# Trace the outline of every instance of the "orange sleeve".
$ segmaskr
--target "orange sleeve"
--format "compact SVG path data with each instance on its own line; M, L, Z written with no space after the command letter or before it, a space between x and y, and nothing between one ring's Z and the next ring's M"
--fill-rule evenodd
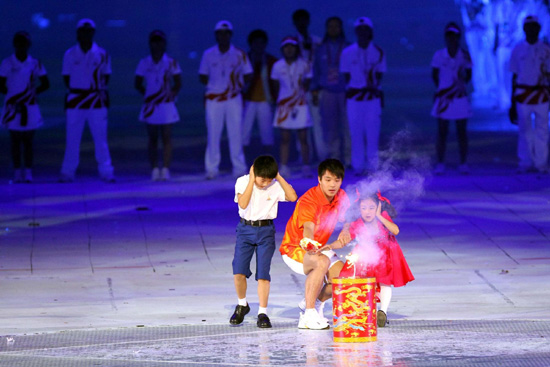
M313 201L308 198L302 198L297 204L295 209L297 213L297 224L299 229L303 229L304 224L307 222L311 222L316 223L317 205Z

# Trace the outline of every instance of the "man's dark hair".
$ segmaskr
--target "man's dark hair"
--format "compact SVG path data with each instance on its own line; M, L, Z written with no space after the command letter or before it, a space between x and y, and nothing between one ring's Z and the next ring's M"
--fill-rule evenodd
M248 38L248 44L250 45L253 41L254 40L259 38L264 40L267 44L268 40L268 36L266 32L264 30L260 29L256 29L249 33Z
M278 165L276 161L272 156L268 155L258 156L254 161L253 166L254 175L257 177L273 179L277 176L278 172Z
M299 19L304 18L308 20L310 20L310 14L307 10L303 9L298 9L293 13L292 18L294 22Z
M328 171L334 175L338 178L343 179L345 173L345 169L342 163L337 159L330 158L326 159L319 164L318 171L318 177L321 178Z

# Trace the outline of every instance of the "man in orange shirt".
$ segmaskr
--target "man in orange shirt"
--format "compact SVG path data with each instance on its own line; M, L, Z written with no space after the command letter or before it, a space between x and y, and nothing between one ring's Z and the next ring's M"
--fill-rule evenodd
M280 249L284 261L293 271L307 276L305 284L305 301L300 302L300 307L304 312L300 314L299 329L325 329L329 327L328 320L322 316L324 302L332 296L331 280L339 275L343 264L332 249L341 248L351 240L348 229L349 225L345 224L336 241L328 245L330 249L322 252L316 250L306 251L299 244L304 238L316 241L322 245L326 244L333 232L337 222L344 222L344 215L349 205L349 200L344 190L340 188L344 177L345 169L341 162L336 159L327 159L320 163L318 170L318 177L319 185L308 190L298 201L293 214L287 224L284 237ZM326 276L327 283L323 284Z

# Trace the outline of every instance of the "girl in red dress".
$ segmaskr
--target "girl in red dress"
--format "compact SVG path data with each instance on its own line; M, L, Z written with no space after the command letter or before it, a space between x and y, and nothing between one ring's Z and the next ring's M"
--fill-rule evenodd
M351 254L347 256L347 260L340 274L344 278L359 277L357 278L375 277L380 287L380 308L377 314L377 323L378 327L385 327L387 320L387 311L392 295L392 286L397 287L403 286L414 279L395 236L399 233L399 229L392 219L396 214L395 208L391 205L389 200L379 193L368 196L359 196L356 201L359 205L360 217L350 225L350 235L357 243Z

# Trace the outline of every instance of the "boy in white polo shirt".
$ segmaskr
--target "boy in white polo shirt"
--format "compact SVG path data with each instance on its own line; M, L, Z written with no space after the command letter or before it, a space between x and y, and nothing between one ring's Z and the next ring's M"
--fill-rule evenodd
M295 191L278 172L278 165L272 156L265 155L257 157L248 174L237 179L235 187L235 201L239 206L240 221L236 229L237 234L234 258L232 263L235 287L238 298L238 303L230 320L231 325L241 324L250 309L246 299L247 279L251 274L250 265L253 254L256 253L256 279L258 283L259 308L257 322L257 326L261 328L271 328L271 323L267 314L267 306L270 287L270 270L271 262L275 249L275 228L273 222L277 215L278 201L288 201L293 202L298 199Z
M355 23L355 31L357 38L357 42L346 48L342 52L340 60L340 71L344 76L348 84L346 93L347 101L347 110L351 140L351 163L356 175L363 175L370 171L375 171L378 166L378 146L381 122L381 111L383 103L383 93L380 87L383 74L386 70L386 60L384 51L372 42L373 38L373 23L368 17L360 17ZM365 149L366 151L367 162L365 162Z
M62 73L65 84L68 90L65 103L66 117L66 149L61 170L60 182L73 182L79 162L80 145L85 122L87 121L94 141L96 158L100 177L107 182L114 182L114 173L107 141L107 109L109 105L107 86L111 72L111 65L110 58L106 51L97 45L93 40L95 33L95 23L90 19L81 19L77 25L77 38L78 44L67 50L64 56Z
M513 74L512 84L513 88L511 117L518 122L518 145L517 152L519 160L518 173L533 172L548 173L549 169L548 162L549 116L550 96L548 79L550 75L550 46L539 39L541 26L537 17L531 15L524 18L523 27L526 39L517 44L513 50L510 59L510 70Z
M201 61L199 71L199 81L206 86L205 102L207 133L207 145L205 157L206 179L213 179L218 175L221 158L220 149L220 142L225 121L227 125L227 134L229 142L230 156L233 167L233 176L238 177L247 172L242 144L242 112L243 108L241 92L244 83L248 83L252 75L253 70L248 59L246 52L233 46L231 40L233 28L229 21L219 21L215 27L215 35L217 44L204 52Z

